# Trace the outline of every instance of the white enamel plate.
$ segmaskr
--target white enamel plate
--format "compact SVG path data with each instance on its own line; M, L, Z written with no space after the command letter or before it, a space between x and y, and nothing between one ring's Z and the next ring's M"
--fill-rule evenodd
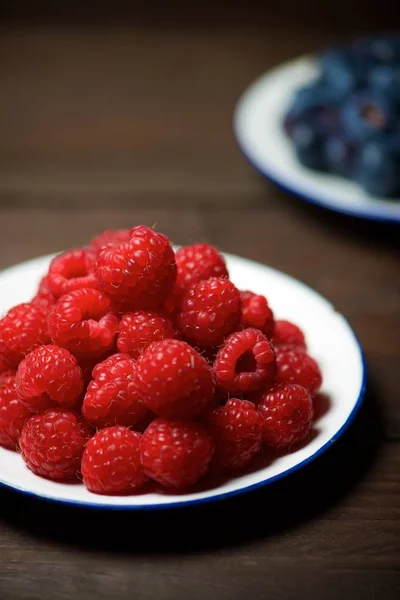
M318 75L318 68L315 60L311 57L302 57L268 72L255 81L239 100L234 117L234 129L237 140L242 151L248 160L258 171L280 187L304 200L341 213L379 221L400 222L400 199L390 200L368 196L357 184L338 176L312 171L302 166L295 157L290 140L282 129L282 122L295 90L313 80Z
M317 359L322 369L324 382L322 392L329 397L330 407L316 422L310 441L300 449L276 459L268 465L218 483L217 487L212 487L205 482L196 489L179 494L173 493L152 492L128 496L103 496L92 494L81 484L65 484L53 482L37 476L28 470L18 453L0 448L0 483L25 493L60 502L103 508L134 509L169 507L219 499L267 484L303 466L329 448L350 423L361 403L365 384L365 367L361 348L347 321L321 296L295 279L270 268L232 255L227 255L227 262L233 282L241 289L250 289L267 296L277 317L291 320L299 325L305 332L310 353ZM34 295L38 282L47 270L50 257L44 257L17 265L0 273L0 315L14 305L28 300Z

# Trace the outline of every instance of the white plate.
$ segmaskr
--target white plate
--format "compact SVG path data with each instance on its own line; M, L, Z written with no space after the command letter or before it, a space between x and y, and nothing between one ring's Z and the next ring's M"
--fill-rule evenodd
M306 464L327 449L347 427L361 404L365 382L365 367L361 348L351 328L343 316L336 312L333 306L317 293L295 279L268 267L231 255L226 255L227 261L233 282L241 289L250 289L266 295L277 317L291 319L305 331L310 352L318 361L322 369L324 381L322 391L330 397L331 407L315 424L314 433L309 443L300 449L277 459L259 470L234 477L213 488L202 487L194 491L177 494L165 493L148 493L129 496L103 496L92 494L81 484L64 484L53 482L37 476L27 469L19 454L0 447L0 483L25 493L56 501L93 507L128 509L156 508L190 504L219 499L264 485L284 476ZM46 271L51 257L44 257L19 264L0 273L0 315L15 304L27 301L33 296L39 280Z
M315 58L306 56L283 65L263 75L252 84L239 100L234 117L234 130L241 150L252 165L262 174L287 191L307 201L335 211L359 217L382 221L400 222L400 199L391 201L369 196L357 184L338 176L315 172L302 166L295 157L290 140L282 128L282 122L295 90L314 79L318 73L318 67Z

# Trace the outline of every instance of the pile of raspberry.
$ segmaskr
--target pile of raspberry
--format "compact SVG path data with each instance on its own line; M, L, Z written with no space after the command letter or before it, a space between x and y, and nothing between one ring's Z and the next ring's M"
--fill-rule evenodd
M196 483L208 473L232 476L243 473L262 452L281 454L306 443L313 422L313 399L321 385L321 372L315 360L308 355L303 332L291 322L276 320L265 296L237 288L230 278L224 258L212 245L198 244L174 250L168 237L143 225L128 230L104 231L87 246L55 256L32 301L13 307L0 321L0 445L20 452L28 468L40 476L59 481L80 478L90 492L109 495L148 491L151 481L166 488L183 489Z

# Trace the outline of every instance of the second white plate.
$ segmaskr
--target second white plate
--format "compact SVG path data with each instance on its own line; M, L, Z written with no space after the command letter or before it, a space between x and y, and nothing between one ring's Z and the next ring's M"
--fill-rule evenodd
M264 74L249 87L238 102L234 117L234 131L241 150L252 165L262 174L285 190L307 201L338 212L379 221L400 223L400 199L392 200L370 197L357 184L338 176L315 172L302 166L295 157L290 140L282 129L282 122L295 90L314 79L318 73L317 61L312 57L307 56L287 63Z

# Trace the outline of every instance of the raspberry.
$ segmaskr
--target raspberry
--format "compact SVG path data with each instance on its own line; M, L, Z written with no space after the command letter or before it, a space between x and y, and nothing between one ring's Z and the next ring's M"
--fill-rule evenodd
M229 276L225 261L223 257L214 246L206 244L199 243L194 245L180 248L176 253L177 275L177 286L181 289L185 289L194 284L212 277L223 278L228 278Z
M240 293L231 281L221 278L212 278L202 281L190 287L183 298L181 311L178 315L178 325L184 335L191 343L203 347L220 345L226 336L238 328L241 316L241 310Z
M272 341L274 345L280 345L297 346L306 349L306 344L304 335L300 328L294 324L288 321L283 320L279 320L275 322L275 329Z
M23 458L29 469L38 475L54 480L75 478L80 470L80 463L85 445L90 436L90 429L74 413L57 409L49 409L45 413L31 417L23 427L20 438L20 446Z
M8 363L11 367L17 367L20 361L35 347L50 342L47 330L46 313L43 309L30 303L24 303L16 306L9 311L4 318L0 320L0 356L4 362Z
M33 414L29 407L18 397L16 389L15 374L8 372L9 373L0 375L0 445L10 449L15 449L18 442L21 431L28 418Z
M113 245L114 246L123 242L129 241L130 237L130 233L128 229L122 229L120 230L106 230L94 237L87 250L86 259L86 264L89 272L93 272L98 251L105 246Z
M242 305L242 312L241 323L242 327L246 328L250 327L259 329L269 340L273 334L275 326L273 311L271 310L265 297L261 295L257 295L249 291L242 291L240 293Z
M32 301L30 302L36 306L38 306L47 311L55 302L55 298L50 289L48 281L48 275L42 278L39 284L38 290Z
M176 266L174 252L167 237L144 226L136 226L130 232L130 241L113 246L107 246L98 251L95 269L101 289L109 295L121 310L148 309L157 308L163 304L172 292L176 277Z
M207 472L214 450L214 444L203 425L198 423L176 420L155 419L144 432L140 445L140 452L142 465L147 476L165 486L175 488L184 488L196 482Z
M17 384L18 394L30 405L34 398L38 397L47 398L56 403L66 407L74 405L78 400L82 393L84 385L82 371L74 357L65 349L52 345L37 347L20 364L17 371Z
M275 374L275 355L272 345L262 333L256 329L249 328L232 334L226 339L224 344L218 351L214 365L214 370L218 385L232 393L244 393L259 390L268 382L272 380Z
M151 344L137 360L137 383L139 394L149 409L158 415L168 418L190 418L198 415L214 401L215 388L212 370L207 361L185 342L178 340L163 340Z
M176 337L177 333L170 319L154 311L137 311L124 314L121 318L117 342L117 346L120 352L129 354L133 358L138 358L141 353L153 342Z
M322 383L322 376L317 362L312 358L301 348L289 347L281 347L277 346L275 350L276 352L276 361L277 369L276 378L277 382L292 383L300 385L304 387L313 395L318 391Z
M313 413L313 404L310 395L306 389L300 385L287 383L274 385L268 392L261 393L256 399L257 404L257 408L263 419L263 442L266 444L275 448L287 448L305 439L310 430Z
M112 348L118 328L118 318L116 314L111 308L111 301L107 296L98 290L90 289L80 289L63 296L59 299L50 313L48 321L50 335L54 343L67 349L78 357L100 356Z
M260 451L262 443L262 427L263 421L252 402L231 398L225 406L214 409L209 416L209 430L215 444L215 452L212 461L212 469L218 471L234 471L244 467Z
M148 411L138 394L136 384L136 362L127 355L121 354L115 354L97 365L93 370L94 380L90 382L83 402L82 413L89 422L99 428L114 425L132 426L145 417Z
M139 445L142 435L123 426L116 426L103 429L95 434L88 442L83 455L81 468L84 484L91 492L99 494L123 494L131 492L141 487L145 481L145 476L140 461Z
M10 366L0 355L0 380L2 376L2 375L6 373L7 375L9 370L10 372Z
M98 289L98 283L94 274L87 271L86 260L87 253L85 249L72 249L55 257L50 264L48 276L48 286L56 298L58 298L63 295L82 288L93 288Z

